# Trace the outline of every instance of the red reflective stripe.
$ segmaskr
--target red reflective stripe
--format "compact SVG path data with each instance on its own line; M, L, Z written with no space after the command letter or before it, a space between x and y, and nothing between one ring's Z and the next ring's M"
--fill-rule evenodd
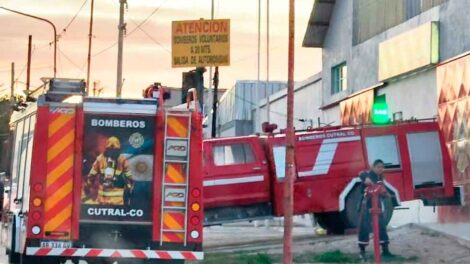
M184 259L191 260L196 260L196 256L191 252L183 251L184 252L179 252L183 255Z
M111 257L118 258L122 258L122 256L119 251L120 250L115 250L113 254L111 254Z
M48 254L52 249L53 248L40 248L36 253L35 255L40 256L47 256Z
M131 250L132 254L137 258L146 259L147 257L142 250Z
M100 255L102 251L101 249L90 249L90 251L84 256L91 257L96 257Z
M167 252L163 251L159 252L157 251L156 253L160 258L165 259L171 259L171 255Z
M78 250L74 248L68 248L64 250L61 255L64 256L71 256Z

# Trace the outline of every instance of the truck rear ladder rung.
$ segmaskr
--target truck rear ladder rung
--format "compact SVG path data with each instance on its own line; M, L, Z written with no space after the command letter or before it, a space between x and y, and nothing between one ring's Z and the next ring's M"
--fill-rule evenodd
M171 206L164 206L163 209L166 210L186 210L186 209L185 207Z
M171 140L179 140L184 141L182 140L187 141L190 139L183 137L166 137L167 141L168 139Z
M167 232L182 233L186 233L186 231L184 230L178 230L166 229L162 229L163 232Z
M176 163L185 164L189 162L185 160L179 160L165 159L164 162L167 163Z
M175 183L165 183L165 186L179 187L183 187L187 186L187 184Z

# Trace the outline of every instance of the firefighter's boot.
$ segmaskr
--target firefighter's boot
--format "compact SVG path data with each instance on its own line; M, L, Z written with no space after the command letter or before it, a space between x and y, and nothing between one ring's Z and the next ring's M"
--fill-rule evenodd
M394 256L389 250L388 244L383 244L382 247L382 256L388 258L393 258Z
M365 246L363 245L359 245L360 249L359 258L361 262L366 262L367 260L366 252L365 250Z

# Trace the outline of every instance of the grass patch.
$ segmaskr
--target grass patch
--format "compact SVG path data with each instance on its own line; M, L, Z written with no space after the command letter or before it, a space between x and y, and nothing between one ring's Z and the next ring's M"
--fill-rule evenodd
M212 253L206 254L204 260L200 262L195 261L186 263L193 264L198 264L202 263L207 264L267 264L282 263L282 255L271 255L266 253L246 252L236 252L234 253ZM307 252L300 254L295 254L294 256L293 263L361 263L358 254L341 252L339 249L334 251L328 251L320 253L312 252ZM398 255L388 258L382 257L382 263L419 263L419 258L416 256L406 257ZM374 263L374 255L370 253L367 255L368 263Z
M338 250L334 250L336 251L328 251L314 256L314 261L316 262L329 263L350 263L355 261L356 260L349 255L345 254Z
M321 253L316 254L312 252L302 254L294 256L294 263L361 263L358 254L344 253L339 250L333 251L328 251ZM407 262L405 263L414 262L419 262L417 256L405 257L399 255L395 255L392 257L382 257L382 263L398 263ZM374 254L368 254L367 258L369 263L373 263L374 259Z

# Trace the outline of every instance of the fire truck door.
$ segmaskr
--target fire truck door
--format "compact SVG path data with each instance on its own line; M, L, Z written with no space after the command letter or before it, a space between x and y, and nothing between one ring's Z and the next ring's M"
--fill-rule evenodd
M269 202L270 198L268 172L268 168L262 148L257 137L237 138L212 141L205 142L206 167L206 172L204 179L204 196L206 208L234 205L248 205Z

